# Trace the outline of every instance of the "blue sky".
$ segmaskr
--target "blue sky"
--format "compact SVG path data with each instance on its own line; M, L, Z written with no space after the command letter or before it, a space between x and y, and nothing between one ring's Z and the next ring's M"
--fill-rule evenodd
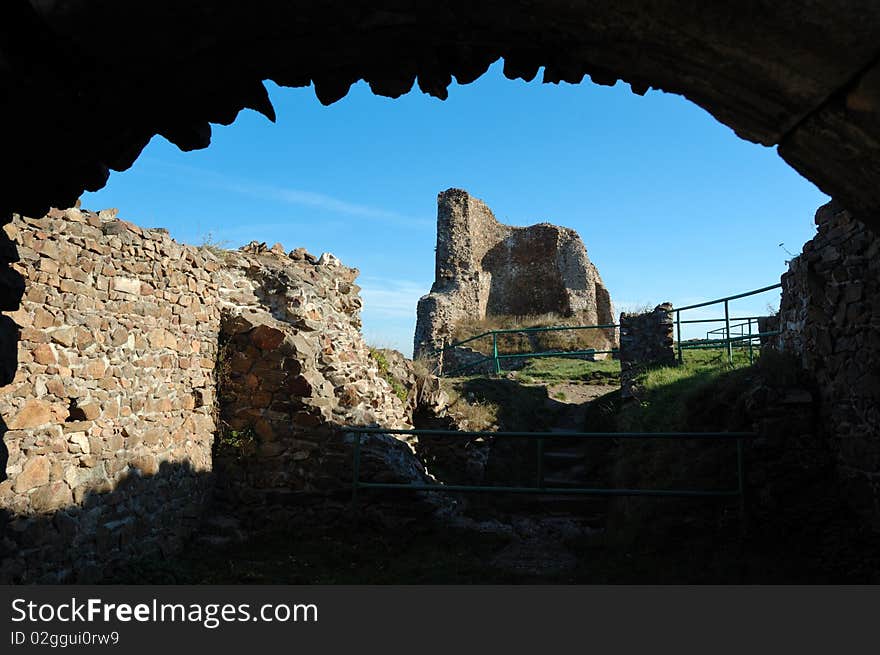
M577 229L610 291L618 311L668 300L680 306L777 283L789 257L780 244L795 254L814 233L813 214L828 198L790 168L770 149L743 141L704 111L678 96L651 90L644 98L631 93L628 86L548 85L505 80L498 62L474 84L451 87L449 99L441 102L416 90L397 100L373 96L364 82L354 86L346 99L323 108L310 89L283 89L267 83L278 117L276 125L250 110L242 113L231 127L215 126L211 148L184 154L158 136L129 171L112 174L106 189L82 196L85 208L119 207L121 217L146 227L167 227L178 241L199 244L209 237L233 248L254 240L334 254L361 271L364 335L372 344L395 347L411 355L416 302L433 281L437 192L457 186L486 201L501 221L519 226L547 221ZM734 304L735 313L763 313L778 302L777 292ZM717 315L712 309L694 312L693 318Z

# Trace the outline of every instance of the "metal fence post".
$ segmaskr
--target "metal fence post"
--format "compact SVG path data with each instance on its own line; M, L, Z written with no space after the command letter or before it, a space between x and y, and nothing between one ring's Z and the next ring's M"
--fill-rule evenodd
M501 370L500 365L498 349L497 336L497 332L492 332L493 342L493 355L495 375L500 375Z
M676 310L677 336L677 342L678 358L679 364L683 363L682 349L681 336L681 329L680 310Z
M731 365L733 362L733 358L731 337L730 330L729 303L729 299L724 301L725 317L726 347L727 349L728 361Z
M753 352L752 329L752 320L750 317L748 320L748 332L749 340L748 338L749 357L749 361L750 365L753 364Z

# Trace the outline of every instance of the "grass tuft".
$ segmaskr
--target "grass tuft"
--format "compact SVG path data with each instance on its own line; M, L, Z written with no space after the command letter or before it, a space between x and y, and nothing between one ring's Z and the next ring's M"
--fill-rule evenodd
M382 350L374 348L370 348L369 352L371 357L376 363L381 377L391 386L394 393L405 405L408 400L408 391L404 384L390 373L388 359Z
M219 240L214 237L213 233L209 232L202 237L202 242L198 247L210 252L214 255L222 258L229 250L229 240Z

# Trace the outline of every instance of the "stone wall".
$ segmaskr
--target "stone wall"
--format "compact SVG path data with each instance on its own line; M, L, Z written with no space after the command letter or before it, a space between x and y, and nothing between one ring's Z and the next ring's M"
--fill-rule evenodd
M282 249L268 250L263 244L252 244L241 251L225 255L219 279L221 304L219 391L220 437L215 461L218 474L218 496L227 507L248 519L276 521L280 510L301 500L305 492L348 492L351 479L351 437L339 429L347 425L378 425L390 428L411 428L411 411L382 376L361 335L359 287L354 283L358 270L346 267L328 253L317 259L302 250L286 255ZM387 459L384 474L397 481L408 479L417 466L406 444L391 441L372 444L401 454ZM382 453L364 449L365 477L375 474Z
M459 189L450 189L439 194L435 280L430 293L419 300L413 351L416 357L440 349L449 339L456 325L463 320L479 320L492 315L528 316L552 313L564 316L578 316L582 324L613 324L614 320L611 298L577 233L571 229L544 223L523 228L504 225L498 222L489 208L480 200ZM606 335L609 343L616 343L616 333L612 328Z
M621 394L623 398L637 397L638 391L634 383L635 379L646 367L658 365L674 365L676 361L673 345L673 325L670 302L655 307L651 312L641 313L621 313L620 318L620 345L619 356L621 364Z
M146 230L116 218L113 209L96 214L73 207L38 219L18 217L4 229L18 249L20 260L15 266L27 282L22 307L4 317L20 326L14 382L0 389L0 416L3 422L0 493L0 582L95 581L134 557L173 553L199 524L209 503L219 499L226 508L263 522L278 519L271 506L284 505L303 492L348 491L352 436L340 428L355 423L409 428L411 413L382 377L361 336L356 272L328 254L316 258L303 251L253 244L240 251L214 251L177 244L162 229ZM424 469L408 444L383 435L372 435L363 448L363 476L401 481L425 478Z
M3 536L2 580L89 580L124 556L172 551L193 526L208 496L214 426L212 397L219 317L215 276L219 266L212 254L175 243L161 230L143 230L116 218L112 210L97 214L73 208L37 219L18 217L4 229L17 245L20 262L14 266L26 279L26 292L20 309L7 315L21 327L17 371L12 383L0 389L0 415L5 423L6 480L0 483L0 508L8 522Z
M782 276L783 289L779 319L782 333L777 343L781 349L797 356L803 366L815 377L820 398L820 415L832 450L836 455L839 474L847 488L846 494L857 509L871 522L875 529L880 529L880 238L832 201L816 211L817 235L805 245L801 254L790 262L788 272Z

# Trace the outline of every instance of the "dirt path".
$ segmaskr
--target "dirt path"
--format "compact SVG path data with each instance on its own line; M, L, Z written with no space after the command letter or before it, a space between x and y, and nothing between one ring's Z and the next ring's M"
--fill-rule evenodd
M534 508L524 513L514 513L499 522L511 540L507 546L493 557L489 564L496 569L519 575L542 577L564 574L575 569L578 561L571 548L573 544L587 536L602 531L594 526L595 518L583 516L583 505L575 509L569 504L560 505L560 499L545 498L546 503L537 514ZM592 401L618 389L619 385L599 385L574 382L561 382L546 385L548 396L548 409L554 410L555 417L548 431L561 432L584 431L588 407Z
M588 404L597 398L614 391L619 388L619 386L582 384L567 382L547 385L548 394L552 401L564 404L551 431L578 431L583 430Z
M593 400L598 397L614 391L618 389L620 385L607 385L585 384L574 382L562 382L549 385L547 386L550 397L565 403L579 405Z

